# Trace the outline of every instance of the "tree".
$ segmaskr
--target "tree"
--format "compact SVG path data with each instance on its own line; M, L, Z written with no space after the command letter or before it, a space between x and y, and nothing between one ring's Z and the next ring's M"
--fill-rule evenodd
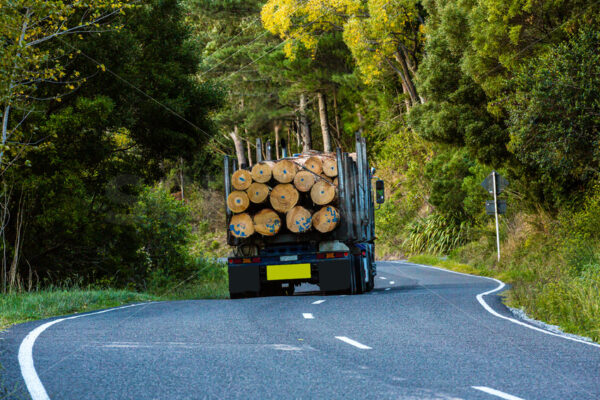
M590 183L598 178L600 169L600 35L597 31L583 30L566 42L555 47L546 54L531 59L511 81L516 88L515 99L508 103L510 141L508 145L510 150L520 162L524 164L533 180L533 187L551 204L556 205L585 191Z
M23 113L21 120L10 130L11 109L15 106L27 110L33 107L32 102L39 99L34 94L38 85L49 83L59 84L64 92L71 91L85 81L76 70L67 76L66 66L76 53L75 49L68 46L61 46L52 51L51 42L61 41L68 36L75 36L81 39L83 34L109 29L120 29L119 25L112 25L116 17L132 6L131 1L109 0L94 0L87 2L76 1L71 4L56 0L40 1L22 0L8 0L1 5L0 22L0 35L2 42L0 57L0 98L3 106L2 113L2 133L0 145L0 166L1 168L8 141L18 130L31 111ZM60 100L62 95L58 94L43 100Z

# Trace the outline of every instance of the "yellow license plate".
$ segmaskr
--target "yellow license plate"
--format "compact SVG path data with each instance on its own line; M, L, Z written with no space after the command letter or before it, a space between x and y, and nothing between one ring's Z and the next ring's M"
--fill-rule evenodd
M267 265L267 280L279 280L302 279L311 278L311 266L310 262L305 264L294 264L272 265Z

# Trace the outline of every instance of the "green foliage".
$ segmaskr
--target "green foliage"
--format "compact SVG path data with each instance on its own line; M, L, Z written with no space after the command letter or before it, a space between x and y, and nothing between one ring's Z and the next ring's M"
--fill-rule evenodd
M432 214L426 217L412 221L407 228L407 237L405 246L411 254L418 254L422 253L435 254L446 254L453 249L467 242L468 236L470 226L465 222L458 223L454 220L450 218L435 214Z
M560 44L542 56L531 59L513 79L516 90L514 98L509 104L510 118L509 129L511 136L509 148L529 170L529 175L536 178L537 188L550 203L558 204L585 190L588 183L598 177L600 161L600 35L597 31L582 31L568 42Z
M154 286L161 286L165 282L156 283L161 280L178 279L185 279L191 271L188 250L189 243L191 238L190 215L186 207L167 192L161 189L145 189L141 194L139 200L133 209L133 221L135 225L136 235L141 244L139 252L144 262L136 272L135 282L142 282L149 276Z

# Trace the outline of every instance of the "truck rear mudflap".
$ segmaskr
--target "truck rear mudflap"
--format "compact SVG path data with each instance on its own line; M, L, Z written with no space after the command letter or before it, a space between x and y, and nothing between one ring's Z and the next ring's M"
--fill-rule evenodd
M318 285L322 291L329 292L350 291L352 287L353 267L353 256L347 253L332 254L331 258L321 258L313 257L309 260L301 260L295 263L279 263L273 260L258 261L261 258L229 258L229 287L232 298L273 294L274 288L282 287L282 294L285 287L307 283ZM341 256L335 259L335 255Z

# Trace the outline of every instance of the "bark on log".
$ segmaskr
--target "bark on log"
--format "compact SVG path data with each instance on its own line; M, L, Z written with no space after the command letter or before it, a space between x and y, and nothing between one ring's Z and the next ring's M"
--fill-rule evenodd
M249 187L252 182L252 177L249 171L243 169L239 169L233 173L232 182L232 186L237 190L245 190Z
M294 186L301 192L308 192L312 188L315 183L316 179L314 174L308 171L302 170L297 173L294 179Z
M310 211L305 208L301 206L296 206L286 213L286 223L287 227L291 232L298 233L306 232L311 228L312 224L312 216Z
M305 168L314 173L318 175L322 173L323 169L323 162L320 157L316 156L310 156L304 163L304 168Z
M299 197L299 193L292 184L279 184L271 191L270 198L270 202L272 206L276 211L284 213L288 211L296 205L298 201Z
M262 183L258 183L254 182L250 186L247 191L248 198L252 203L259 204L265 202L269 195L270 189L266 184Z
M281 219L278 214L274 211L270 209L264 209L255 214L254 219L254 230L260 234L264 236L272 236L276 235L279 231L281 227Z
M340 218L339 211L334 207L330 205L323 207L313 215L312 222L314 228L321 233L325 233L330 232L335 229L339 222Z
M272 178L272 173L273 163L264 161L253 166L251 173L252 178L255 182L264 183L268 182Z
M234 213L240 213L244 211L248 208L250 202L247 193L243 191L234 191L229 194L227 200L227 204L230 210Z
M230 221L229 229L232 235L238 238L246 238L250 236L254 233L254 224L252 218L249 214L245 213L233 215Z
M289 183L293 181L297 171L297 167L296 164L289 160L281 160L276 163L272 169L273 176L278 182L283 183Z
M323 173L329 177L332 178L336 177L338 174L337 164L337 160L334 158L325 158L323 162Z
M320 179L315 183L310 192L311 198L315 204L320 205L325 205L335 201L337 188L331 183Z

